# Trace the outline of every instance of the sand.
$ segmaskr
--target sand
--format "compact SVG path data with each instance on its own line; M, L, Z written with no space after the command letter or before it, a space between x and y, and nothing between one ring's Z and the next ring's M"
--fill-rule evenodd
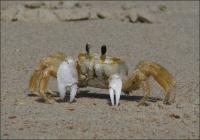
M154 7L160 4L167 5L167 11L152 14L161 21L152 24L123 22L118 20L108 19L90 20L70 22L47 22L43 23L37 22L5 22L1 21L1 139L70 139L74 138L79 139L140 139L199 139L199 31L199 11L198 2L133 2L136 8ZM177 80L176 97L176 102L171 105L165 105L162 100L148 100L148 106L141 106L137 107L138 100L142 98L143 90L134 91L128 96L121 95L120 106L117 108L111 106L108 91L100 89L90 88L81 89L76 98L76 102L71 103L67 102L60 102L58 96L52 97L53 104L46 104L42 102L38 96L29 96L28 85L31 75L40 59L54 52L61 51L76 58L79 52L84 51L84 47L87 42L93 45L92 51L100 53L100 46L105 43L108 47L108 55L119 57L127 62L130 72L134 70L135 66L142 60L151 60L156 62L168 69ZM103 8L101 9L119 8L124 2L110 2L104 3L98 2L90 2L93 8ZM163 91L152 77L150 80L152 91L151 97L163 99ZM51 78L49 82L49 89L57 91L57 86L56 79ZM4 2L2 7L7 7L24 3L22 2L17 3Z

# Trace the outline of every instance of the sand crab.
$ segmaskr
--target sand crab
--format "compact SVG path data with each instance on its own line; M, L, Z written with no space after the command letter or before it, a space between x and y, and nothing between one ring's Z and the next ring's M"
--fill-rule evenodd
M162 66L156 63L149 61L142 61L137 64L135 69L132 73L128 73L128 69L126 63L122 60L118 58L114 57L106 56L106 52L107 50L105 44L101 48L101 54L91 53L90 50L90 45L86 44L86 53L80 53L77 60L72 59L72 58L67 56L62 53L56 53L45 58L41 60L35 71L34 71L29 84L29 90L32 92L37 92L37 86L39 86L39 93L42 98L47 102L49 101L45 93L47 90L48 81L50 76L56 77L58 82L58 88L60 96L62 99L65 97L66 87L71 87L70 96L70 102L72 102L76 96L77 88L85 87L89 86L99 88L109 89L109 93L112 105L118 105L120 98L121 92L122 90L125 94L141 88L144 90L144 96L140 101L138 105L143 105L151 94L151 91L148 80L151 75L154 78L164 90L165 97L164 99L164 103L169 103L175 101L175 94L170 101L170 94L173 88L174 89L176 85L176 81L172 75ZM115 94L116 98L113 98Z

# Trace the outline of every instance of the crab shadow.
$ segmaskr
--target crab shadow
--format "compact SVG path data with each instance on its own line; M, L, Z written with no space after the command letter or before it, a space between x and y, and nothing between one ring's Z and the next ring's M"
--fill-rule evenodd
M110 102L110 98L109 94L101 93L93 93L87 90L85 91L81 91L77 96L77 98L93 98L104 99L108 99ZM142 99L143 97L143 96L127 95L121 95L120 98L120 100L134 101L138 101ZM152 97L149 97L148 101L153 102L155 102L159 100L159 101L163 99L160 98Z
M88 90L82 90L78 92L76 96L77 100L79 98L89 98L93 99L95 98L105 100L109 101L108 102L109 105L110 103L110 98L109 94L95 92L91 92ZM63 100L62 101L59 97L59 92L55 91L53 92L56 94L52 94L47 92L47 94L48 98L52 99L55 98L55 101L59 103L61 103L68 102L68 101L70 97L69 93L67 93L65 99ZM133 101L139 102L143 97L143 96L127 95L121 95L120 98L120 100ZM148 97L150 98L146 101L153 102L162 101L162 99L157 97ZM44 103L44 100L41 98L37 98L39 99L34 100L40 103ZM29 94L29 96L34 97L39 97L36 95ZM75 101L73 102L76 102L76 98Z
M47 97L50 99L58 98L59 97L59 93L57 91L53 91L54 93L54 94L47 92L46 93ZM41 103L45 103L45 100L42 98L38 95L36 94L28 93L30 94L26 94L30 97L40 97L40 98L35 99L35 101Z
M110 103L110 98L109 94L94 92L96 93L92 92L88 91L90 90L83 90L79 92L76 96L77 100L79 98L88 98L95 99L93 98L97 99L96 98L98 99L107 100L109 105ZM120 100L133 101L139 102L143 97L143 96L126 95L121 95L120 98ZM150 98L146 101L153 102L162 101L162 99L157 97L148 97ZM70 99L69 94L67 94L65 99L64 101L60 99L55 100L58 102L59 102L59 103L68 101L69 97ZM57 93L59 94L58 91ZM76 103L76 100L75 101Z

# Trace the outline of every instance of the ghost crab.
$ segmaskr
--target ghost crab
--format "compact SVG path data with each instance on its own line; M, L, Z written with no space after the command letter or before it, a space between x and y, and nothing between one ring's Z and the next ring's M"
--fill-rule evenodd
M59 93L61 98L64 99L66 90L66 87L70 87L70 103L75 99L77 88L85 87L89 86L91 87L109 89L109 93L112 105L118 105L120 99L121 91L127 94L135 90L142 88L144 91L144 97L140 100L138 105L143 105L151 94L151 91L149 83L149 77L151 76L157 81L159 85L163 88L165 97L164 99L164 103L170 103L175 101L175 93L170 102L170 97L172 89L174 89L176 85L176 81L170 73L162 66L156 63L149 61L142 61L137 64L135 69L132 73L128 73L128 69L126 63L122 60L118 58L114 57L106 56L106 47L104 44L101 48L101 54L91 53L90 50L90 45L86 43L86 53L80 53L77 60L72 59L64 54L59 52L51 55L46 58L42 59L36 69L33 73L31 79L29 83L29 90L33 93L37 93L37 89L39 89L39 94L46 102L50 102L49 101L46 95L48 81L51 76L57 78L58 83L58 87ZM115 101L114 100L114 95L116 96Z

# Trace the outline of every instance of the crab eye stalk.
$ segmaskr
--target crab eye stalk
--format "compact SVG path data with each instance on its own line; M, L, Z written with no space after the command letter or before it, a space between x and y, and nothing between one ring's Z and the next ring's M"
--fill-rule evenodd
M102 45L101 50L101 55L105 55L107 50L106 45Z
M85 47L87 54L91 53L90 52L90 46L91 48L90 44L87 43Z
M101 50L101 59L105 59L106 57L106 53L107 49L106 45L102 45Z

